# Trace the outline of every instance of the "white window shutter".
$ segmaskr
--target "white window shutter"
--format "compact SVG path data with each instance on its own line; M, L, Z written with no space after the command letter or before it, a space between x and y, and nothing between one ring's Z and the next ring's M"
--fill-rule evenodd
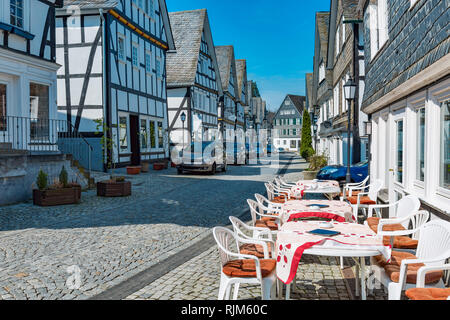
M369 15L370 37L370 43L371 59L375 56L378 51L379 47L378 46L378 29L377 6L374 4L370 4L368 9L369 11Z
M387 0L378 0L378 18L379 40L379 48L381 48L387 40L388 38L388 15Z

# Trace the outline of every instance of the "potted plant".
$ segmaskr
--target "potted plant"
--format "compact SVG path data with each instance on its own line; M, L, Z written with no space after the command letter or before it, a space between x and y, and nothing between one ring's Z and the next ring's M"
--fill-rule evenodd
M309 164L309 165L308 169L302 172L304 180L315 180L318 173L323 167L327 166L328 160L325 154L317 155L319 154L314 154L308 158Z
M111 170L110 180L101 181L97 183L97 196L104 197L122 197L131 195L131 191L132 189L130 181L126 181L124 177L118 177L114 176L115 167L114 158L114 151L116 145L114 139L108 137L106 133L110 130L104 122L103 119L98 119L94 121L97 123L97 134L101 128L104 134L103 135L100 142L102 146L103 154L109 151L110 156L107 156L107 168Z
M59 180L54 181L53 185L48 185L48 175L44 171L40 170L37 179L36 184L38 188L33 190L33 201L34 205L45 206L54 206L80 203L81 197L81 186L75 182L68 183L68 174L63 165L59 176Z

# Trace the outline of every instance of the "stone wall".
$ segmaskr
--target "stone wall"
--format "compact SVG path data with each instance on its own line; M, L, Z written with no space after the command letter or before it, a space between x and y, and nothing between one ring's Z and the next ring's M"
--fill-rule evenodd
M16 154L13 153L9 154L0 154L0 205L10 204L25 201L32 198L32 191L35 186L36 178L40 169L47 173L49 184L59 177L59 174L63 166L64 166L68 173L70 182L76 182L82 185L83 188L87 187L87 181L76 168L72 167L70 161L66 159L64 155L42 155Z
M371 62L370 32L367 11L365 12L364 21L365 55L366 75L365 90L363 108L368 106L393 90L403 83L428 67L449 53L450 47L449 29L450 13L449 0L419 0L414 7L410 8L410 0L388 0L388 20L389 40Z

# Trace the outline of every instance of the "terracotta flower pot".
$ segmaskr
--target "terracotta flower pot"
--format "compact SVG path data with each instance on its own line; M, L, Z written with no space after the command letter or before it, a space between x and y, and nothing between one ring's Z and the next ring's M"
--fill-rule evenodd
M319 171L304 171L302 172L303 176L303 179L306 180L312 180L316 179L317 175Z
M127 169L127 174L132 175L136 175L140 174L141 170L141 166L128 166Z

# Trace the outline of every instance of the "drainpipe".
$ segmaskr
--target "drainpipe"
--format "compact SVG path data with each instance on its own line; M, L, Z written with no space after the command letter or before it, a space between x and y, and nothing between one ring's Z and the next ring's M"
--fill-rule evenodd
M99 9L99 12L101 21L100 26L102 29L102 49L103 53L102 66L102 90L103 108L103 112L104 122L106 119L106 125L109 129L111 124L110 117L110 113L108 109L108 100L109 96L107 86L107 60L108 58L106 34L106 22L103 9ZM112 156L111 152L107 149L106 154L102 154L104 172L107 172L108 168L107 169L108 158ZM103 132L103 134L110 138L113 134L109 131L107 132ZM106 159L106 164L104 163Z

